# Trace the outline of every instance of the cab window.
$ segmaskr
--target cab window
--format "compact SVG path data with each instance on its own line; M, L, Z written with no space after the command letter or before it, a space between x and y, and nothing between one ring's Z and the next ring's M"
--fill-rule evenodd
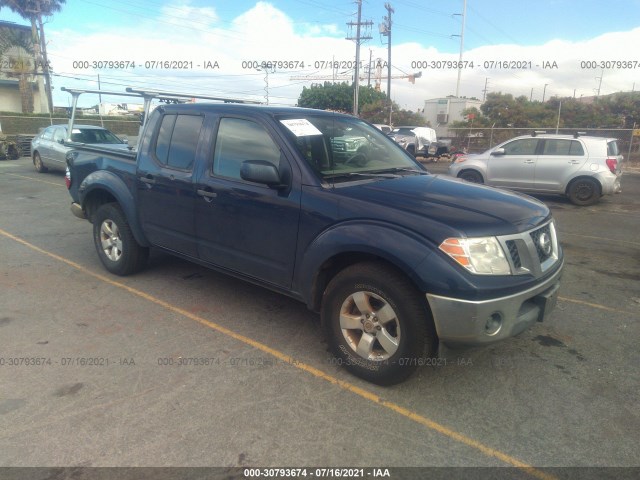
M195 159L197 146L204 117L197 115L165 115L162 120L157 139L154 153L158 162L167 167L183 170L191 170Z

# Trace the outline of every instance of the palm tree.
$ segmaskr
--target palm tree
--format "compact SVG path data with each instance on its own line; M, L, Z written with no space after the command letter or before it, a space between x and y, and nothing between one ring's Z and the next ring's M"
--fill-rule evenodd
M0 0L0 10L5 7L18 14L23 18L30 21L35 49L36 62L34 66L34 73L37 73L38 66L41 66L47 82L47 88L40 91L45 90L47 96L49 111L52 112L53 108L51 92L51 82L42 17L51 16L55 13L60 11L66 0ZM40 86L44 87L44 82L40 81Z
M26 30L9 28L4 26L0 28L0 58L3 58L9 64L11 71L6 73L10 77L18 77L18 84L21 97L22 113L32 113L34 109L34 100L32 87L30 82L33 71L34 45L30 34Z

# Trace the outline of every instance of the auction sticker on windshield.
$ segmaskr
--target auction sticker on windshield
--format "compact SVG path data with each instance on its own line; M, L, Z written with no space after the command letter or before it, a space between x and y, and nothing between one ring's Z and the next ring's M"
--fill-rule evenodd
M285 120L280 120L281 123L289 129L292 133L298 137L303 136L322 135L322 132L317 129L313 124L306 119L289 119Z

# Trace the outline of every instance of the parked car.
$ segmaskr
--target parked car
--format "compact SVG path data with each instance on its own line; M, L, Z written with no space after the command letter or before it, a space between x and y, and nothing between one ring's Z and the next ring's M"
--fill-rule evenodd
M427 127L405 126L400 126L393 129L389 135L393 138L393 140L414 156L432 157L436 157L438 149L437 138L435 130Z
M616 139L592 136L546 134L533 133L532 135L516 137L480 154L458 156L449 167L449 175L469 181L531 193L558 194L566 195L576 205L591 205L597 203L602 196L621 192L621 182L623 157L620 153Z
M64 143L67 137L67 124L63 125L53 125L44 129L41 133L34 137L31 143L32 159L37 172L45 172L50 168L64 171L66 167L66 155L73 147ZM105 146L125 150L129 148L128 143L122 140L109 130L101 127L89 125L74 125L71 136L71 142L97 146Z
M382 385L400 382L425 360L436 357L438 340L448 344L481 345L512 337L547 317L556 304L564 258L550 209L534 198L431 174L375 127L355 117L324 111L287 107L200 103L160 106L147 119L137 153L80 146L69 153L66 181L72 200L72 213L93 223L93 241L99 259L109 272L123 276L143 269L151 246L300 300L320 315L327 340L339 363L358 376ZM335 149L351 142L351 158ZM261 318L256 318L255 328L261 328Z
M391 133L392 129L392 127L388 125L384 124L375 124L373 125L384 133L387 134Z

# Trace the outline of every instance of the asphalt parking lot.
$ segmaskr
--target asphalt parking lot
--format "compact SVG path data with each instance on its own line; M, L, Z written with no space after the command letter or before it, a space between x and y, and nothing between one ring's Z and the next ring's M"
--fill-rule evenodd
M0 163L0 467L43 466L181 466L258 467L270 466L379 467L518 467L525 478L572 475L550 467L637 467L618 474L638 475L640 430L640 174L629 174L623 180L623 193L591 207L576 207L561 197L539 197L553 208L567 260L558 306L549 320L513 339L485 348L452 351L442 347L437 365L424 366L405 383L384 389L351 376L334 363L322 341L318 317L293 300L155 251L145 272L124 278L109 275L101 266L93 246L90 223L74 218L69 211L70 199L61 173L36 174L28 158ZM427 165L432 172L446 171L446 165Z

